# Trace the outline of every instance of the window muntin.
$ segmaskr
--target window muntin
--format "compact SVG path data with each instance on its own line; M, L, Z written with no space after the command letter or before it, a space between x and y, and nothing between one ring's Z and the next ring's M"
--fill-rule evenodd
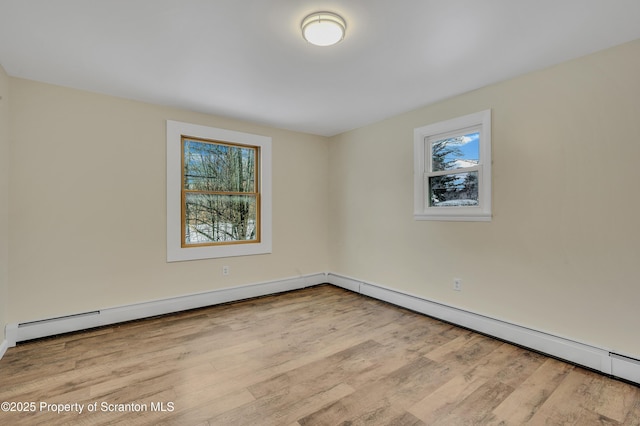
M256 242L260 240L259 211L257 207L259 202L257 162L259 147L247 146L193 138L182 136L183 156L182 193L182 247L191 247L199 245L230 244L248 242Z
M419 220L491 221L491 111L487 110L414 129L414 219Z

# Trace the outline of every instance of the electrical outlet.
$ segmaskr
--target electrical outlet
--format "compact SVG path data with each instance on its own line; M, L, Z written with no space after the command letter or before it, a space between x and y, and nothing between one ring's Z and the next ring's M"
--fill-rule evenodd
M458 278L454 278L453 286L453 290L458 291L462 291L462 280Z
M223 266L222 269L222 273L225 277L226 276L230 274L230 270L229 266Z

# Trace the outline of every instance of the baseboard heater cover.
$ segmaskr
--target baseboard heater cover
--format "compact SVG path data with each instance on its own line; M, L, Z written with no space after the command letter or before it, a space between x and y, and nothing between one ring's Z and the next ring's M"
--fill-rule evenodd
M18 328L30 327L35 326L39 326L50 323L58 323L62 321L71 320L90 316L99 315L101 311L92 311L88 312L57 317L21 323L18 324Z
M632 382L640 384L640 360L627 356L614 353L610 353L612 364L612 370L611 374L616 377L623 378Z
M64 333L70 330L84 329L99 326L99 321L100 311L87 312L40 320L25 322L17 324L17 333L20 337L21 341L27 340Z

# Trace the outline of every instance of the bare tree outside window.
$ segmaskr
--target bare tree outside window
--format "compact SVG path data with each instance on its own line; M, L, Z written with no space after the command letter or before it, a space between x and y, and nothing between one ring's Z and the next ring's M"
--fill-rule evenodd
M183 247L193 246L250 242L258 242L260 238L259 202L257 162L259 147L234 144L183 137L182 219L183 231Z

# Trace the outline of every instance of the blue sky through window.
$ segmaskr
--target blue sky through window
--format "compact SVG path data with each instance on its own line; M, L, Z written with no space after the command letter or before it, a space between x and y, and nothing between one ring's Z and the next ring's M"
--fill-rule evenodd
M453 170L463 168L476 166L479 162L479 155L480 145L479 140L480 134L478 131L458 136L436 140L431 143L432 149L432 171Z

